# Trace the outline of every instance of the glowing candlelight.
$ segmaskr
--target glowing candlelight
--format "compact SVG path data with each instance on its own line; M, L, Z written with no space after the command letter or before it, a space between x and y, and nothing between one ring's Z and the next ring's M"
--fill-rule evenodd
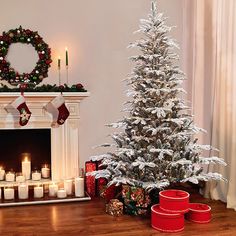
M84 170L82 167L79 171L79 177L75 178L75 196L78 197L83 197L85 195L84 190Z
M4 180L5 176L5 171L1 165L0 167L0 180Z
M22 162L22 172L26 179L26 180L30 179L31 175L31 162L29 156L31 155L28 153L23 153L22 155L24 156L24 160Z
M41 170L42 179L43 178L49 178L50 176L50 170L49 165L45 164L45 166L44 164Z
M53 184L52 182L49 186L49 195L50 197L54 197L57 196L58 186L58 185L53 182Z
M15 180L15 173L11 171L10 171L6 173L6 181L9 182L14 182Z
M25 175L24 177L23 173L19 172L17 173L16 174L16 182L20 183L25 182Z
M18 187L18 198L21 199L28 199L29 195L28 186L26 183L20 183Z
M13 200L14 198L14 188L12 187L5 187L4 190L4 199L7 200Z
M36 170L32 172L32 180L35 181L41 180L41 172L37 170Z
M67 179L69 180L64 180L64 188L66 191L67 195L72 195L72 186L73 182L72 179Z
M42 198L44 196L43 187L43 186L38 185L34 187L34 198Z
M67 196L66 190L63 188L62 188L58 190L57 193L57 198L66 198Z

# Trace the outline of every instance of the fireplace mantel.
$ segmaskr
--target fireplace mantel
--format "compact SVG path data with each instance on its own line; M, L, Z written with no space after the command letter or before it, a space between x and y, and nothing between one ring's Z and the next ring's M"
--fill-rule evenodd
M5 108L21 94L19 92L9 92L5 93L0 93L0 129L30 129L51 128L51 157L52 180L57 180L74 177L78 175L79 161L79 118L80 120L79 105L82 100L90 95L88 92L63 92L63 97L64 95L66 105L70 111L70 115L65 124L56 128L51 127L52 119L51 114L46 111L44 107L47 103L60 94L59 92L26 92L24 95L28 106L32 114L30 120L26 126L21 127L18 122L19 120L19 113L15 110L8 110L8 113Z
M59 95L61 93L59 92L25 92L24 95L25 97L32 98L38 97L53 98ZM88 92L63 92L63 95L66 99L67 97L79 99L81 100L86 97L90 96L90 93ZM8 98L17 97L22 93L18 92L0 92L0 98Z

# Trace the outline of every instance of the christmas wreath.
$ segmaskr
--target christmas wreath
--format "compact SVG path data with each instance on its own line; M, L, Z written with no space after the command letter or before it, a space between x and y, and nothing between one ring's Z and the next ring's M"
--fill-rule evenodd
M12 29L7 32L3 32L2 36L0 36L0 80L5 80L14 85L25 83L35 85L40 83L44 78L48 76L48 70L52 61L51 58L51 50L48 45L43 41L42 37L39 36L37 31L35 32L28 29L23 29L20 25L20 27L16 29ZM20 74L11 67L10 62L7 61L6 58L9 48L12 43L17 43L30 44L34 47L38 54L39 58L37 62L35 67L31 73L26 73Z

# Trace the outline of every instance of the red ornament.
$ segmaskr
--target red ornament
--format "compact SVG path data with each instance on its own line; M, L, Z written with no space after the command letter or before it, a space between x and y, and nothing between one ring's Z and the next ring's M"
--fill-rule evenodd
M151 224L154 229L164 232L172 233L182 231L184 228L184 215L179 213L168 213L164 211L161 209L159 204L158 204L151 207Z
M3 35L1 39L2 40L6 42L7 43L9 43L11 39L10 38L8 35Z
M210 206L206 204L196 203L190 203L189 207L189 211L186 216L187 219L193 222L198 223L209 223L211 220L211 208Z
M44 59L45 55L46 54L38 53L40 60Z
M64 85L60 85L59 88L60 91L64 91L65 88Z
M27 84L24 83L20 85L20 90L24 90L23 91L27 88Z
M48 65L51 64L52 60L50 59L48 60L46 60L46 64Z
M78 90L83 88L83 85L81 83L77 83L79 84L76 84L76 87Z
M189 208L189 193L186 192L181 190L164 190L159 193L160 199L160 208L165 211L167 212L176 213L184 213L188 212Z

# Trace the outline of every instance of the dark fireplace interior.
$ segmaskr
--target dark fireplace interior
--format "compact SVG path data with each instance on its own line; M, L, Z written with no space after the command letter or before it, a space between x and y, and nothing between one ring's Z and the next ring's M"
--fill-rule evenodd
M22 160L21 153L31 153L31 167L32 171L35 170L40 170L43 164L47 164L51 165L51 129L24 129L22 130L0 130L0 148L1 146L0 155L0 165L4 167L6 171L7 170L13 170L16 172L21 172L21 164Z

